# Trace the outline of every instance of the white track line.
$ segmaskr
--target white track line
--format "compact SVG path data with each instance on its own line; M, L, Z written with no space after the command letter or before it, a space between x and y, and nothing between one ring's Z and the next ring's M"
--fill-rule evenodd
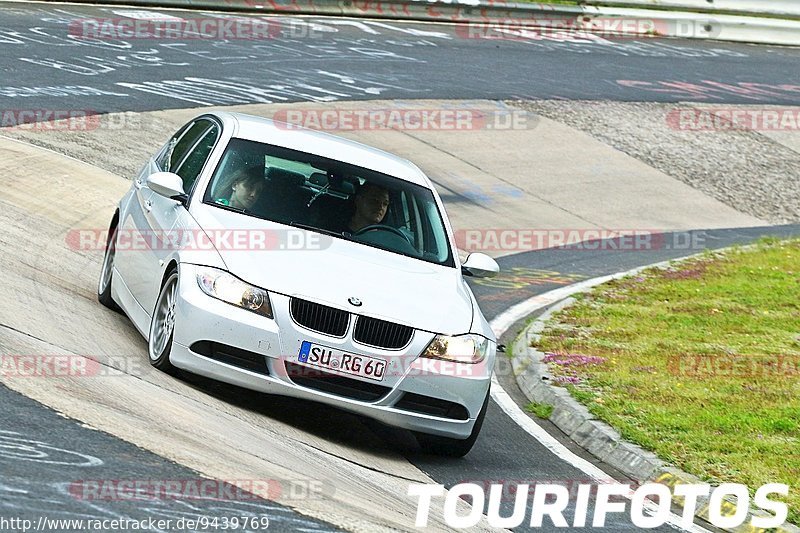
M516 403L501 386L494 375L492 376L491 396L500 408L520 427L560 459L582 472L598 483L618 483L614 479L597 466L582 458L572 452L532 420ZM671 262L671 260L621 273L591 279L535 296L508 309L489 323L498 338L513 324L534 312L572 295L608 281L635 273L647 268L662 266ZM680 525L682 518L676 514L670 513L667 524L677 529L699 533L709 533L705 528L695 525L687 529ZM645 509L654 512L658 506L646 500ZM629 499L633 496L633 490L625 496Z

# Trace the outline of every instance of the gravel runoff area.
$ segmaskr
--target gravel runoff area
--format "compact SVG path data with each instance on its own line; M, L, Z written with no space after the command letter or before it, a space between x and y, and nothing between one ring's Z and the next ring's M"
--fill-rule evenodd
M13 128L0 128L0 135L32 144L69 156L130 180L136 176L150 156L162 146L184 121L180 119L168 119L163 111L140 113L126 112L101 115L95 119L89 119L87 127L82 126L49 128L26 125Z
M584 101L514 101L509 104L554 120L587 133L597 139L693 187L741 212L775 224L800 222L800 152L799 147L800 127L788 125L787 130L771 134L741 129L725 129L725 120L713 131L680 129L678 115L681 110L712 110L716 116L734 109L749 110L754 106L740 106L704 104L636 103ZM771 106L758 106L758 112L788 109ZM792 142L786 144L775 141L773 136ZM794 117L799 114L797 108L793 108ZM689 124L702 124L699 120Z
M626 103L595 101L542 101L507 102L507 103L574 127L742 212L776 224L800 221L800 129L772 134L741 130L725 131L688 131L675 127L674 114L682 109L701 109L709 104ZM198 110L167 111L104 114L88 131L15 128L0 128L0 135L24 141L68 155L129 179L135 176L144 162L180 125ZM727 110L748 107L740 106L723 106ZM237 110L248 112L248 106L237 106ZM777 135L784 143L773 140Z

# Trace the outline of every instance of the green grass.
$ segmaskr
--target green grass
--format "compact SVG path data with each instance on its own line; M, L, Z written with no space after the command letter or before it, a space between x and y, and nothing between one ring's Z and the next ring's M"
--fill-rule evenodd
M551 405L543 404L532 402L526 406L526 410L539 418L543 419L547 419L551 416L554 407Z
M746 484L753 490L770 481L789 484L789 521L800 523L800 317L800 240L777 242L761 241L755 248L731 250L723 254L710 254L663 270L653 269L637 276L611 282L578 299L575 305L559 313L545 330L538 348L550 354L550 370L591 412L620 431L623 437L651 450L664 459L711 483L734 482Z

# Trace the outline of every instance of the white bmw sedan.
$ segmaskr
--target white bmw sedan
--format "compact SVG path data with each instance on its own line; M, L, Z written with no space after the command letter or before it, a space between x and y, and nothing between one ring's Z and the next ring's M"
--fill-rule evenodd
M433 453L463 457L473 446L485 417L497 342L463 277L497 274L497 262L482 254L472 254L461 264L441 199L424 173L410 162L359 143L242 114L216 113L199 116L181 128L147 163L122 200L112 220L98 290L100 303L124 311L147 340L150 362L161 371L184 370L254 390L318 401L415 432L422 448Z

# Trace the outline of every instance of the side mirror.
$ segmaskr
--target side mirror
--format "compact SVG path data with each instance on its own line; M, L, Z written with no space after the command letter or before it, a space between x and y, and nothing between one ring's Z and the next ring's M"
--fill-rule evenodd
M471 253L466 259L462 265L462 271L464 275L479 277L494 277L500 270L498 263L493 259L487 255L482 253Z
M183 188L183 182L181 177L171 172L158 172L150 175L147 179L147 187L160 195L178 201L185 205L188 200L188 197Z

